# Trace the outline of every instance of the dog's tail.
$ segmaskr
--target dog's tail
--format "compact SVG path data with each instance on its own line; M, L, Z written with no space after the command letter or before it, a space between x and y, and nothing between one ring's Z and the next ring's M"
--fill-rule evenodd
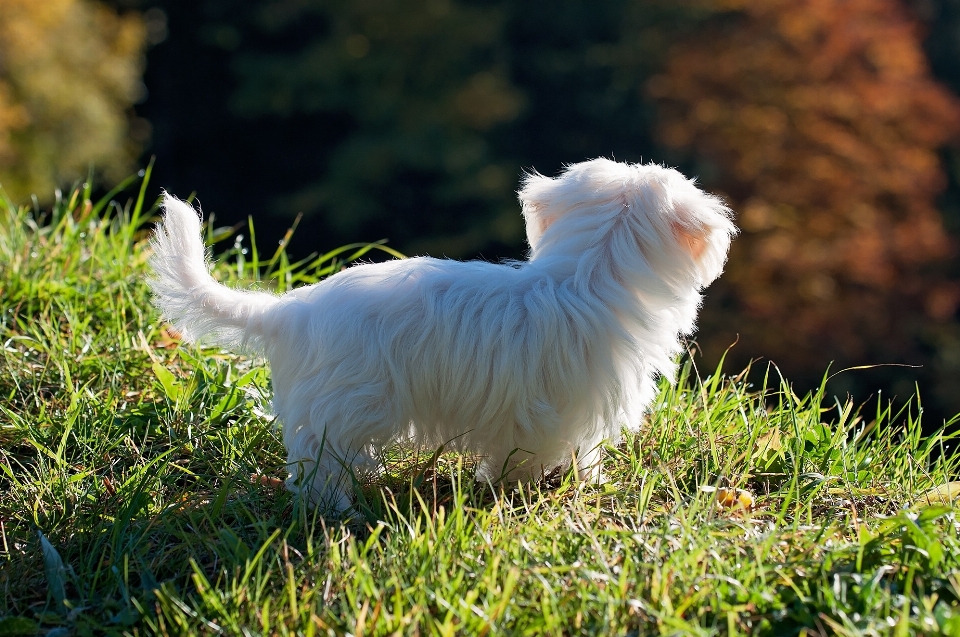
M164 215L154 234L152 242L153 254L149 262L156 276L150 282L156 306L186 341L193 342L204 336L215 344L226 347L244 346L258 348L263 332L263 317L265 310L278 303L278 297L266 293L235 290L218 283L209 273L210 267L202 239L200 219L193 207L165 192L163 201Z

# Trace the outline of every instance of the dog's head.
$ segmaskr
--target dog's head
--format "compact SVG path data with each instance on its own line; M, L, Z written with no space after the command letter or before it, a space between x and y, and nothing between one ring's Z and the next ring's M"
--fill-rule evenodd
M586 246L609 232L631 237L652 267L663 272L681 269L692 275L702 287L719 277L722 271L732 237L738 232L731 220L732 212L718 197L704 192L678 171L655 164L629 164L600 158L568 166L556 179L533 173L525 176L519 195L525 219L532 259L559 244L567 244L571 236L580 235Z

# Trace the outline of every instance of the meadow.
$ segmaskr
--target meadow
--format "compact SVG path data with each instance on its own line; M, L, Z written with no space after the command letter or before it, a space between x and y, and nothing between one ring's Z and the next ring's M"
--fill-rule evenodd
M675 385L664 382L644 429L605 451L605 484L584 484L572 471L523 488L473 482L474 459L437 449L392 448L375 483L355 483L356 509L336 519L309 510L283 489L285 455L270 408L270 372L259 360L179 343L149 304L147 257L155 203L146 197L149 169L95 202L86 184L58 195L53 206L0 204L0 635L635 635L859 635L960 634L960 532L954 507L958 461L952 436L921 434L921 398L897 408L881 399L863 406L816 391L799 396L771 365L760 384L750 385L745 370L699 369L694 358L685 362ZM396 257L383 243L347 246L293 263L282 247L259 254L253 228L218 229L212 224L207 237L219 256L215 275L229 282L280 291L318 280L373 251Z

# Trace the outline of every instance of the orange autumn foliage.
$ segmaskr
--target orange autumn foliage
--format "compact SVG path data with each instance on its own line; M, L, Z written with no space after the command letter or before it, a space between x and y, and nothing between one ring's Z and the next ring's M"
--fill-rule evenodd
M649 81L647 91L658 102L663 143L692 150L716 169L717 182L739 214L743 234L735 244L725 276L708 295L704 334L719 334L706 349L714 355L741 335L740 356L768 356L792 370L821 371L826 363L911 362L916 356L918 325L952 319L960 299L960 287L942 274L944 262L955 255L956 247L946 235L935 199L946 184L937 151L960 132L960 101L932 79L921 46L920 27L897 0L705 0L715 15L693 37L673 46L663 72Z
M94 0L0 0L0 182L5 194L20 204L34 194L50 198L55 188L87 175L91 165L105 172L110 180L118 180L131 172L142 141L130 138L131 108L141 95L145 33L142 19L135 14L120 15L107 4Z

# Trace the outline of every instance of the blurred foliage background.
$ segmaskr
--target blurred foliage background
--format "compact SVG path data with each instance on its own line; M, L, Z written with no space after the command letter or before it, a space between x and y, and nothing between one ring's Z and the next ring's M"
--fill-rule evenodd
M836 394L908 396L919 383L931 424L960 410L960 145L960 0L606 0L601 3L552 0L0 0L0 182L15 201L46 194L96 166L105 184L156 155L154 185L184 196L196 191L205 211L230 224L254 216L260 243L276 243L299 212L305 216L289 248L295 256L353 241L386 238L402 252L461 258L520 258L525 249L515 190L523 169L555 174L564 164L598 156L674 164L729 200L742 228L724 277L709 289L698 338L704 367L711 368L730 345L728 369L737 370L753 357L773 360L801 389L818 381L824 369L887 363L918 365L847 372L830 381Z
M48 197L56 187L86 174L91 162L103 169L108 179L120 180L131 171L146 140L146 123L132 115L130 108L144 96L141 78L144 68L145 28L137 14L119 15L106 5L82 0L0 0L0 183L11 197L20 201L33 192Z

